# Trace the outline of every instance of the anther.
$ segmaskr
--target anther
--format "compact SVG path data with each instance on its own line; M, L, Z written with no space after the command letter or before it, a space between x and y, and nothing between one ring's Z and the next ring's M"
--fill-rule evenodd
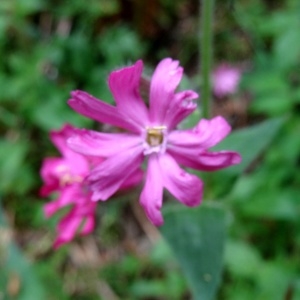
M164 139L164 130L167 128L164 126L156 126L147 129L147 133L146 140L149 146L154 147L158 146L162 144Z

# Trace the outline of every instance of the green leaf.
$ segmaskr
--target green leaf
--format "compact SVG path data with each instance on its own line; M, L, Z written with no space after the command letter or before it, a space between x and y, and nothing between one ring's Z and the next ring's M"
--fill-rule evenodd
M270 144L285 122L286 118L282 117L278 118L270 119L259 124L239 130L235 131L217 146L213 150L231 150L236 151L240 153L242 157L242 161L240 164L219 172L223 174L223 176L226 171L226 174L237 175L245 171L250 165Z
M6 140L1 138L0 143L0 175L1 179L0 184L0 190L4 192L11 190L15 190L17 181L20 176L20 171L24 163L28 150L28 146L25 140L20 139L15 141Z
M297 19L291 20L290 24L290 28L282 32L280 36L276 39L274 47L275 56L275 60L280 68L288 68L292 67L299 62L300 42L300 37L298 29L300 24L299 21L299 16L297 16Z
M206 300L213 299L220 282L223 263L223 251L225 239L225 213L223 209L212 204L208 203L194 209L190 208L175 206L165 210L164 214L165 218L164 226L161 229L163 235L171 247L181 266L191 287L194 299L199 300Z
M262 262L259 252L251 245L243 241L239 240L235 240L231 239L231 240L227 241L225 249L225 264L231 273L235 275L240 278L247 277L251 278L253 276L254 278L259 270L260 270Z
M22 254L17 246L12 240L12 234L11 230L8 226L1 206L0 207L0 270L1 268L0 277L0 289L4 294L4 299L32 300L33 299L45 299L45 293L43 287L37 278L32 267Z

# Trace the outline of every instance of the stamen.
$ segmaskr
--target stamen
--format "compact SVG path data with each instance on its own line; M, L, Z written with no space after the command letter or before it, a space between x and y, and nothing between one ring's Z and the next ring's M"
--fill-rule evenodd
M147 133L146 140L149 146L154 147L158 146L162 144L164 139L164 131L166 128L166 126L154 126L156 127L147 128Z
M79 183L83 181L83 178L81 176L77 175L72 176L71 174L67 173L65 174L64 175L60 177L59 182L61 187L65 187L67 185L75 183Z

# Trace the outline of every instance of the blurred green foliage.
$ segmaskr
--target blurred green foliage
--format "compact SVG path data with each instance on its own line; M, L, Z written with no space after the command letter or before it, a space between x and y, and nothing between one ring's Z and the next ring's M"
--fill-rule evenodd
M169 56L179 59L189 75L184 84L197 89L199 81L198 70L198 1L158 0L149 2L117 0L66 1L50 0L0 0L0 195L11 224L5 223L1 207L0 226L0 299L34 299L27 293L29 289L41 299L191 299L189 283L195 292L196 283L190 281L200 269L193 270L193 265L183 264L181 272L179 264L186 259L184 250L177 245L180 241L192 247L188 233L176 237L174 230L177 220L166 208L166 239L171 247L157 238L151 246L142 228L130 211L131 199L118 199L104 204L99 211L99 225L93 237L77 241L55 252L51 250L57 217L46 221L42 213L43 200L37 195L40 185L39 170L43 157L58 155L48 139L48 132L67 122L79 127L97 127L93 122L73 112L66 104L70 90L82 89L108 102L113 100L105 82L110 71L142 58L147 66L154 66L161 57ZM199 174L205 181L205 201L220 202L226 209L228 236L225 246L223 277L216 299L296 300L300 298L300 171L300 74L300 4L298 0L273 1L265 0L220 1L216 2L214 33L216 62L227 61L242 67L244 73L240 90L228 100L235 104L247 102L246 122L219 147L240 151L244 159L241 166L211 174ZM229 120L245 118L239 111L228 116L226 105L216 100L214 105L222 108L222 112ZM202 214L192 209L191 226L200 229ZM96 269L89 260L95 244L101 259ZM15 235L15 242L4 240L9 227ZM206 229L207 239L214 238L215 221L212 227ZM184 125L194 124L200 115L197 111ZM10 260L3 259L7 249L2 247L12 247ZM203 242L201 235L195 232L193 236ZM177 218L185 218L185 209ZM205 248L208 252L213 248L213 243ZM23 257L20 248L31 261Z

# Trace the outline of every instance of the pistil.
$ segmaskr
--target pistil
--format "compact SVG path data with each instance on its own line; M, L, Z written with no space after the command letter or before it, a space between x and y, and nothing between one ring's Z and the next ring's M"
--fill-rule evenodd
M166 126L152 126L154 127L150 127L146 128L146 133L145 142L146 140L145 146L145 150L144 154L149 154L153 152L159 152L164 151L165 147L166 139Z

